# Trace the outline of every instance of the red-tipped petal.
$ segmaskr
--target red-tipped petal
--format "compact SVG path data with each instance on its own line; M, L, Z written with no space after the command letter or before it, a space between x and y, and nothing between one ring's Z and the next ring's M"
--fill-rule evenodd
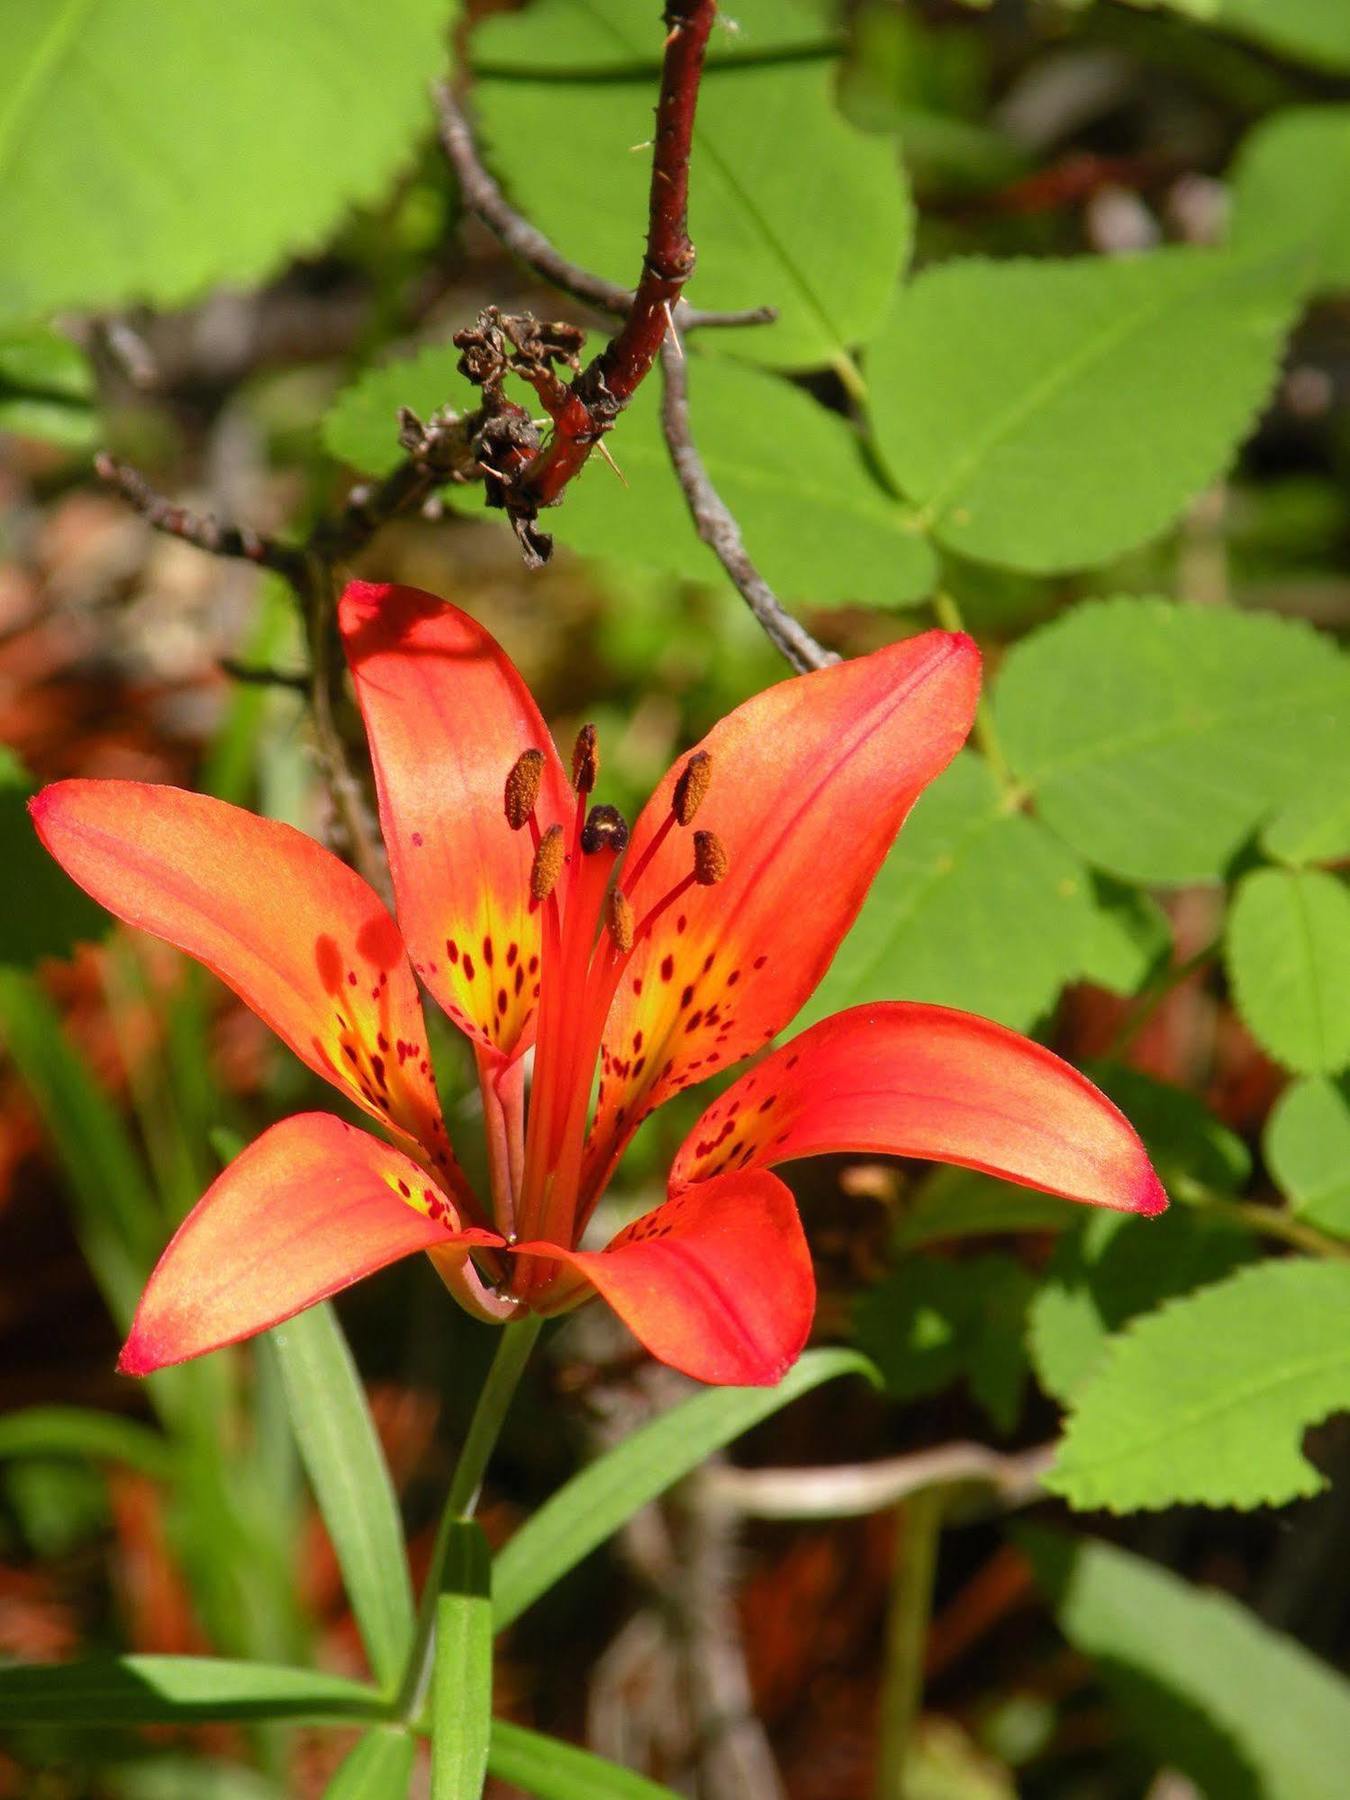
M426 1047L420 1003L398 928L379 898L358 875L302 832L214 799L168 786L109 780L68 780L47 787L30 804L40 839L77 883L118 918L180 947L221 977L307 1064L372 1114L425 1146L448 1181L463 1187L446 1141Z
M540 938L537 909L530 910L530 873L535 843L528 828L510 829L503 800L508 775L525 750L541 750L544 762L536 812L541 828L571 817L572 795L550 735L521 677L496 641L472 617L430 594L412 588L356 582L347 587L340 605L340 624L372 747L383 833L389 852L399 918L418 973L455 1022L480 1042L508 1054L529 1039L539 977Z
M606 1034L607 1068L591 1177L637 1120L670 1092L756 1050L793 1017L826 969L914 800L960 749L972 723L979 685L979 653L969 638L931 631L859 659L784 682L735 709L696 747L711 756L711 779L696 816L696 829L711 831L727 859L727 874L717 885L693 887L660 917L650 937L640 942L620 985ZM631 895L638 920L693 866L692 833L671 829ZM689 760L679 759L634 826L627 866L634 869L669 815L677 781Z
M483 1231L460 1232L451 1206L418 1166L402 1153L328 1114L305 1114L283 1120L252 1144L221 1174L181 1226L150 1276L119 1363L123 1372L140 1376L258 1333L415 1250L502 1241Z
M716 1385L773 1385L795 1361L808 1337L814 1309L815 1288L810 1256L791 1192L774 1175L755 1172L723 1176L675 1197L627 1227L601 1252L564 1251L545 1243L515 1246L519 1251L558 1258L584 1277L655 1357L695 1379Z
M1072 1199L1149 1216L1164 1210L1168 1200L1137 1134L1119 1110L1085 1077L1047 1049L993 1022L950 1009L910 1002L858 1007L822 1020L749 1071L702 1115L677 1155L670 1177L673 1192L732 1168L754 1168L827 1152L884 1153L960 1164Z

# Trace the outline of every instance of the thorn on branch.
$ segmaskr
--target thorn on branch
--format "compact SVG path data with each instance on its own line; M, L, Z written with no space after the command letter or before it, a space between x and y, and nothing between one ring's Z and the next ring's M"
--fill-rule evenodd
M102 451L94 457L95 472L102 481L114 489L157 530L191 544L209 554L252 562L281 574L294 583L300 579L304 563L304 552L247 528L220 521L211 516L197 514L159 494L137 470Z

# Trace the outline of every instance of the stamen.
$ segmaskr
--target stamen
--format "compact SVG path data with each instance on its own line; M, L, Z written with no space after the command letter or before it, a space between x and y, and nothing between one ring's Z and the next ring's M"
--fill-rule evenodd
M629 833L628 827L620 812L611 805L602 804L591 807L581 834L580 843L583 854L592 855L604 848L618 855L627 847Z
M599 763L597 729L594 724L587 724L579 731L574 747L572 757L572 784L578 794L587 794L594 790L598 777Z
M534 901L543 902L552 892L562 871L564 860L563 829L559 824L552 824L543 835L535 852L531 871L530 890Z
M682 828L689 826L706 796L711 782L712 760L708 752L699 751L691 755L676 783L672 799L672 812Z
M726 877L729 869L729 857L719 838L711 831L701 830L694 833L694 876L698 884L706 886L716 885Z
M607 922L615 947L620 954L626 955L631 949L634 941L635 917L631 903L622 891L616 888L610 892L607 902Z
M528 749L520 756L510 771L505 783L504 802L506 819L511 829L517 831L523 828L534 811L540 788L545 759L543 753L537 749Z

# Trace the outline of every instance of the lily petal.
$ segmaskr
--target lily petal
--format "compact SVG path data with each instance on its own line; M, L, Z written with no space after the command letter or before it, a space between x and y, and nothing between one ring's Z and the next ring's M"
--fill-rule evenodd
M735 1168L751 1169L827 1152L883 1153L959 1164L1068 1198L1146 1215L1161 1213L1168 1201L1140 1140L1124 1116L1087 1078L1042 1046L988 1020L950 1009L910 1002L861 1006L822 1020L751 1069L702 1114L680 1150L670 1173L673 1192Z
M384 840L388 849L399 918L416 968L437 1000L466 1034L506 1055L528 1043L539 983L540 929L529 891L534 842L528 829L511 830L504 813L507 774L525 750L538 749L545 757L537 806L541 827L569 818L574 802L551 736L519 673L496 641L469 615L430 594L407 587L354 582L341 596L340 624L371 743Z
M711 781L695 822L714 833L727 855L727 874L716 886L694 886L662 914L625 969L607 1027L602 1067L605 1078L586 1185L592 1193L636 1122L666 1095L759 1048L792 1018L824 973L913 802L958 751L972 724L980 674L979 651L965 635L931 631L869 655L783 682L735 709L696 747L711 757ZM630 895L637 920L688 873L693 858L689 832L670 830ZM636 868L668 818L683 758L664 779L634 827L627 865Z
M448 1183L465 1192L446 1138L430 1065L416 986L397 925L372 889L341 861L300 831L217 800L169 786L109 780L68 780L47 787L30 804L40 839L75 881L120 920L161 937L198 959L234 990L307 1065L354 1099L370 1115L424 1146Z
M687 1190L626 1227L600 1252L567 1251L547 1243L521 1244L516 1251L562 1260L602 1296L655 1357L695 1379L712 1384L773 1385L795 1361L808 1337L814 1309L815 1287L809 1251L791 1193L778 1178L763 1172L723 1176Z
M257 1334L415 1250L479 1244L501 1244L493 1233L460 1230L453 1209L408 1156L330 1115L315 1113L288 1118L264 1133L227 1167L182 1224L149 1279L118 1366L125 1373L140 1375Z

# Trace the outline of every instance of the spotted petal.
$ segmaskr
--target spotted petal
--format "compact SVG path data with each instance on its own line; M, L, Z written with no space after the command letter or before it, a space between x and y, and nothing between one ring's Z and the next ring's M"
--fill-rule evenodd
M587 1185L594 1194L617 1148L639 1118L671 1092L759 1048L795 1015L826 969L913 802L958 751L971 726L979 685L979 651L965 635L930 632L852 661L790 680L757 695L722 720L697 748L711 756L711 782L694 824L713 832L728 855L728 873L717 886L695 886L663 914L647 940L640 941L615 997L601 1061L605 1081ZM693 860L689 831L669 831L630 896L638 919L687 874ZM627 865L636 869L668 818L683 758L666 777L635 825Z
M517 1251L561 1260L600 1294L655 1357L698 1380L713 1384L773 1385L798 1357L811 1327L815 1290L809 1252L791 1193L777 1177L761 1172L724 1176L693 1188L630 1224L601 1252L568 1251L547 1243L521 1244Z
M989 1021L954 1010L910 1002L858 1007L823 1020L755 1066L710 1106L692 1129L671 1169L672 1192L736 1169L749 1170L826 1152L883 1153L955 1163L1073 1199L1151 1216L1168 1203L1137 1134L1116 1107L1079 1072L1041 1046Z
M471 1244L500 1244L490 1232L460 1230L452 1206L408 1156L326 1113L290 1117L263 1134L224 1171L180 1227L149 1279L118 1366L138 1376L256 1334L417 1249L458 1250L466 1257Z
M388 850L400 922L416 968L440 1004L468 1035L507 1055L529 1042L539 977L540 931L529 891L533 844L529 830L511 831L503 811L506 777L524 750L537 749L545 756L538 806L542 826L569 817L573 800L552 739L521 677L497 642L470 616L436 597L413 588L356 582L347 587L340 605L340 623L372 749L384 839Z
M167 786L108 780L69 780L49 786L31 802L36 827L45 845L73 878L115 917L177 945L216 973L311 1067L376 1118L424 1146L450 1184L463 1191L441 1121L414 978L396 924L371 888L336 857L298 830L208 797Z

